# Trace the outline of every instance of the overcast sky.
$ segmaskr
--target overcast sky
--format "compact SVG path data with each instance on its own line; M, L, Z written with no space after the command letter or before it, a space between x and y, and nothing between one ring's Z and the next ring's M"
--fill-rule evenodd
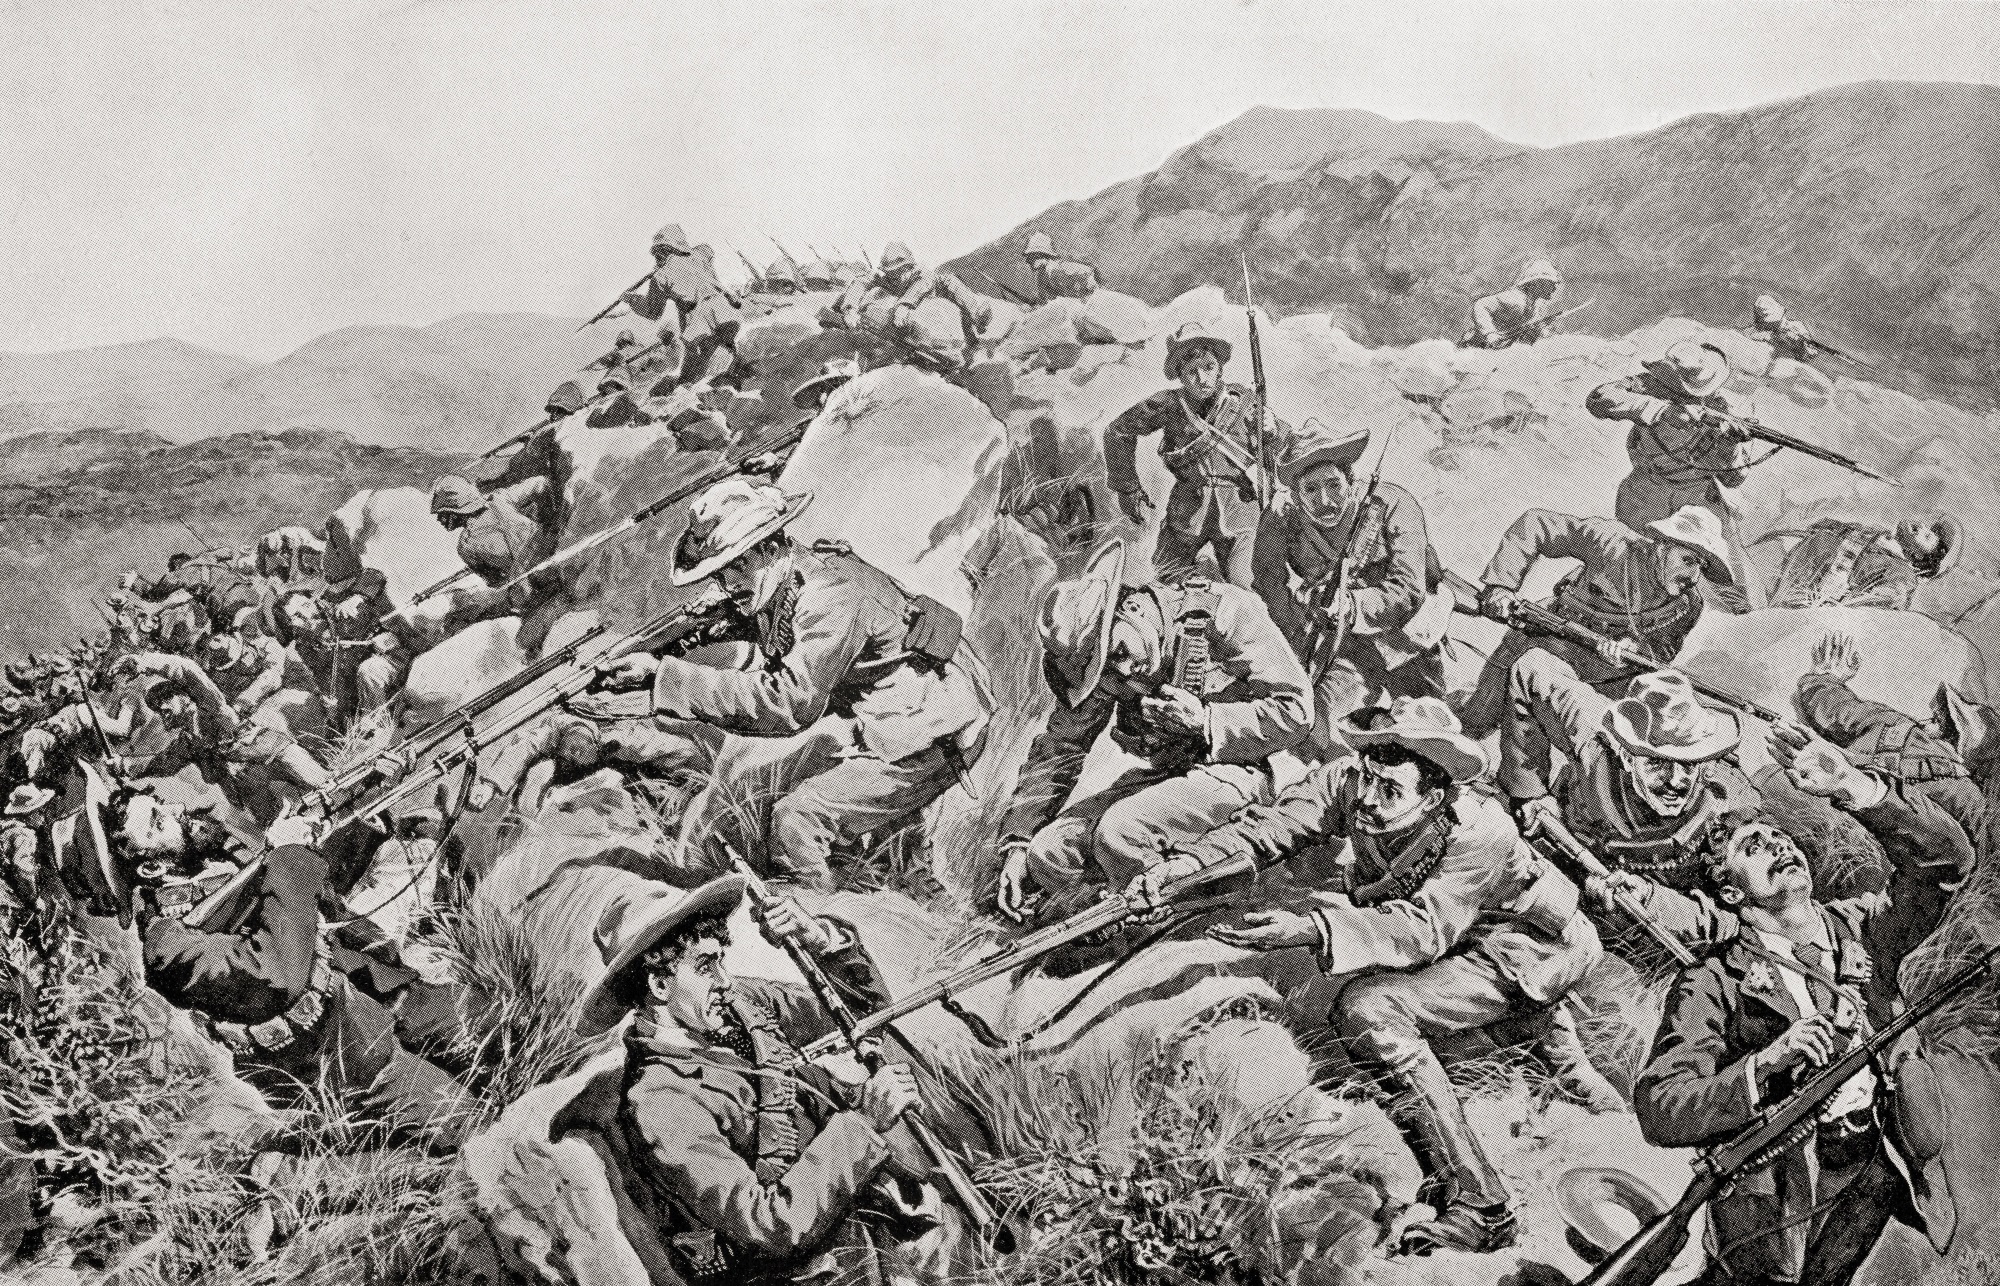
M927 262L968 250L1050 205L1154 168L1170 151L1255 105L1361 107L1394 118L1468 120L1515 142L1547 145L1646 129L1694 112L1738 108L1844 82L1877 78L1990 82L2000 79L2000 4L1742 0L1701 3L1337 3L1332 0L843 0L839 3L640 0L228 0L0 0L1 351L43 351L172 335L251 357L276 357L318 333L355 322L427 323L469 310L587 314L645 268L648 234L670 217L699 239L770 258L769 231L796 250L908 239Z

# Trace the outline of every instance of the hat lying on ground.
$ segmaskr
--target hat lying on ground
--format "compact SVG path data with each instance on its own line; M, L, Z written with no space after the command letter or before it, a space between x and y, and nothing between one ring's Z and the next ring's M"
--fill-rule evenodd
M1097 685L1105 666L1121 588L1125 549L1122 541L1114 539L1094 553L1077 578L1052 585L1044 598L1038 620L1038 632L1045 660L1066 682L1065 700L1071 708L1080 704Z
M25 783L14 787L5 805L4 814L10 816L22 816L35 812L56 799L56 792L31 783Z
M1631 1233L1613 1216L1620 1211L1634 1219L1641 1229L1665 1212L1669 1203L1648 1184L1626 1171L1608 1167L1579 1167L1564 1172L1555 1183L1556 1207L1568 1228L1570 1245L1586 1262L1597 1263L1623 1246Z
M1668 517L1645 524L1647 531L1665 540L1688 549L1700 556L1708 579L1722 585L1734 584L1737 576L1729 560L1729 547L1719 519L1711 510L1697 506L1684 506Z
M1613 703L1604 715L1604 727L1619 744L1636 755L1685 763L1698 763L1715 759L1735 748L1741 739L1741 724L1734 714L1700 705L1689 679L1676 671L1658 671L1634 676L1625 697Z
M837 358L825 362L816 375L803 382L793 391L792 398L795 407L802 409L816 409L822 406L835 390L863 373L859 363L851 358Z
M738 477L720 482L701 495L690 508L688 524L675 550L672 580L677 587L694 584L710 576L801 515L811 503L812 492L788 496L776 487L755 485Z
M627 1010L616 994L621 976L673 929L687 920L711 913L732 914L744 896L745 882L740 876L728 874L690 891L652 882L638 892L609 905L593 933L605 965L604 973L585 993L578 1023L579 1034L596 1036L616 1026Z
M1481 744L1463 732L1459 721L1444 701L1431 697L1397 697L1389 707L1368 707L1357 710L1339 720L1339 734L1358 751L1374 745L1397 744L1433 763L1449 775L1453 782L1462 784L1482 776L1490 766Z
M1276 470L1281 481L1289 486L1310 469L1323 464L1334 464L1344 468L1352 466L1363 454L1370 440L1370 430L1364 425L1350 424L1336 428L1328 426L1314 417L1309 417L1293 434L1276 463Z

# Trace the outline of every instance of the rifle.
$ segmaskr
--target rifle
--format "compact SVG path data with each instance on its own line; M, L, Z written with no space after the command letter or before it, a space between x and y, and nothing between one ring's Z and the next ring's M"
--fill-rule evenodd
M620 521L578 541L516 576L499 588L503 591L509 591L629 532L675 504L741 471L747 463L795 445L801 441L812 421L808 418L725 457L710 469L664 494Z
M407 613L428 600L444 592L460 582L475 575L470 568L462 566L416 592L408 602L381 617L381 624L394 619L405 618Z
M333 783L310 796L310 810L324 819L327 833L382 814L429 789L462 766L476 763L481 753L563 701L588 689L597 677L596 664L683 635L729 602L720 589L657 615L586 657L580 647L558 653L573 671L516 704L484 728L473 728L470 717L450 717L454 726L411 757L411 770L397 781L370 792L359 801L334 811L330 794ZM244 864L230 880L191 910L186 923L199 930L217 931L238 911L244 893L260 873L268 856L268 849ZM413 761L426 755L432 757L420 767ZM445 745L454 734L462 737L456 744ZM535 675L545 679L557 666ZM505 700L503 696L487 705L489 709ZM507 695L523 691L524 684ZM351 783L353 774L342 774Z
M1115 893L1051 926L1030 933L987 956L911 993L906 997L856 1020L854 1038L866 1037L931 1004L949 1002L968 989L1024 966L1075 940L1117 926L1142 911L1121 893ZM1222 862L1168 883L1161 890L1160 905L1165 906L1215 882L1255 872L1252 860L1247 857ZM839 1038L830 1036L812 1044L803 1051L808 1058L835 1052Z
M1598 857L1574 835L1559 818L1547 818L1537 838L1545 840L1547 848L1554 850L1554 856L1581 871L1585 877L1606 878L1611 873ZM1648 934L1683 968L1692 967L1698 962L1695 954L1670 931L1651 915L1637 899L1613 886L1610 899L1621 913Z
M1334 570L1308 590L1308 618L1314 623L1306 651L1307 670L1315 687L1338 655L1348 629L1345 604L1351 590L1353 544L1370 503L1376 496L1395 429L1393 423L1385 438L1369 483L1355 507ZM1321 592L1329 586L1333 591L1322 598Z
M1003 1229L994 1210L972 1182L962 1164L924 1120L913 1112L902 1121L926 1152L963 1211L982 1237L993 1238ZM782 939L783 949L835 1024L839 1035L859 1062L872 1073L884 1064L880 1052L857 1034L858 1020L818 961L794 936ZM720 844L732 867L743 880L751 904L762 913L776 901L766 884L725 840ZM915 1055L915 1047L895 1028L884 1024L891 1037Z
M557 423L567 416L551 416L501 442L472 458L469 463L494 457L511 448L526 442L539 432ZM629 366L643 357L665 348L664 340L656 342L635 350L624 358L620 364ZM584 403L575 414L581 414L616 397L619 391L596 394ZM595 365L584 367L585 371L596 369ZM605 368L607 372L615 367Z
M218 552L224 547L215 544L202 535L196 528L183 517L176 519L180 524L196 541L200 552L206 554Z
M804 285L803 267L775 237L767 233L767 237L785 260L791 267L794 273L799 278L802 289Z
M1766 442L1778 448L1789 449L1869 478L1898 487L1903 485L1900 481L1864 465L1849 457L1764 425L1754 418L1737 416L1710 408L1702 408L1703 419L1734 425L1746 431L1750 438Z
M1581 311L1594 303L1594 296L1576 305L1556 312L1545 317L1521 324L1499 334L1499 338L1509 345L1532 331L1548 327L1557 321Z
M1807 342L1809 346L1845 361L1863 370L1874 370L1873 365L1843 350L1815 338L1809 338Z
M606 317L623 302L625 295L637 290L652 278L657 268L650 269L618 295L614 300L576 328L578 333Z
M764 272L756 265L739 249L731 247L732 251L739 259L748 272L750 286L755 287L764 280Z
M1260 509L1269 509L1274 499L1274 471L1271 466L1266 427L1268 408L1268 386L1263 358L1259 327L1245 253L1238 251L1246 298L1246 312L1256 405L1255 416L1251 425L1251 452L1257 462L1257 492Z
M1034 307L1038 306L1024 295L1010 287L982 269L974 267L969 269L985 280L1015 302L1025 307Z
M2000 946L1989 946L1979 957L1917 1000L1868 1039L1858 1043L1804 1083L1783 1103L1760 1112L1758 1119L1723 1144L1707 1151L1695 1162L1695 1176L1673 1207L1649 1223L1584 1278L1578 1286L1650 1286L1671 1267L1688 1240L1690 1221L1743 1174L1804 1141L1794 1136L1810 1129L1823 1102L1910 1029L1950 1001L2000 971Z
M1614 641L1606 636L1562 617L1544 607L1516 599L1506 624L1525 631L1557 638L1594 650ZM1697 693L1736 710L1775 724L1789 721L1787 716L1742 696L1701 679L1673 665L1640 656L1634 664L1645 671L1680 674ZM1443 581L1453 592L1454 610L1467 615L1482 615L1478 607L1479 588L1458 573L1446 570Z

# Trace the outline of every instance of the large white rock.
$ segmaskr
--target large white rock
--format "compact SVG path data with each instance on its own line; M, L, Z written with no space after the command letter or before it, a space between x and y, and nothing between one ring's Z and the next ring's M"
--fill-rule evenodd
M358 492L326 521L325 532L328 545L326 556L330 576L341 563L355 563L384 573L391 601L401 606L417 592L462 566L456 552L456 536L442 528L430 514L428 494L411 487L399 487Z

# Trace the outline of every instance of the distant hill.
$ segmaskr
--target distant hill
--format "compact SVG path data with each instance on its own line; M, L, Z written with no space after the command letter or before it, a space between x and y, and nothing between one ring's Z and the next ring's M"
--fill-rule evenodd
M178 445L151 434L102 430L26 435L7 441L8 467L0 487L0 599L13 609L0 618L0 656L20 655L102 629L90 602L112 589L119 573L129 567L157 575L170 552L197 547L183 520L215 544L242 545L280 524L316 527L354 492L370 487L425 486L459 457L357 443L336 432L299 429L279 433L234 434Z
M1459 334L1472 296L1507 285L1523 260L1547 253L1565 270L1569 302L1596 300L1573 324L1588 333L1618 336L1671 314L1726 326L1744 325L1755 294L1775 292L1830 339L1877 364L1878 381L1984 408L2000 388L2000 212L1991 195L2000 188L2000 87L1871 81L1733 113L1694 116L1647 133L1542 150L1505 143L1471 126L1391 122L1364 112L1254 110L1175 154L1155 172L1051 209L959 262L1022 283L1019 247L1031 230L1047 231L1062 249L1096 262L1107 284L1159 304L1201 283L1223 284L1240 299L1239 251L1248 254L1259 302L1282 312L1325 311L1370 346Z
M135 431L183 442L216 435L311 427L338 430L363 443L468 453L538 419L548 392L606 349L619 324L606 322L580 335L573 320L526 314L460 316L427 327L355 326L323 335L273 363L254 363L171 340L46 355L0 355L0 435L96 430Z

